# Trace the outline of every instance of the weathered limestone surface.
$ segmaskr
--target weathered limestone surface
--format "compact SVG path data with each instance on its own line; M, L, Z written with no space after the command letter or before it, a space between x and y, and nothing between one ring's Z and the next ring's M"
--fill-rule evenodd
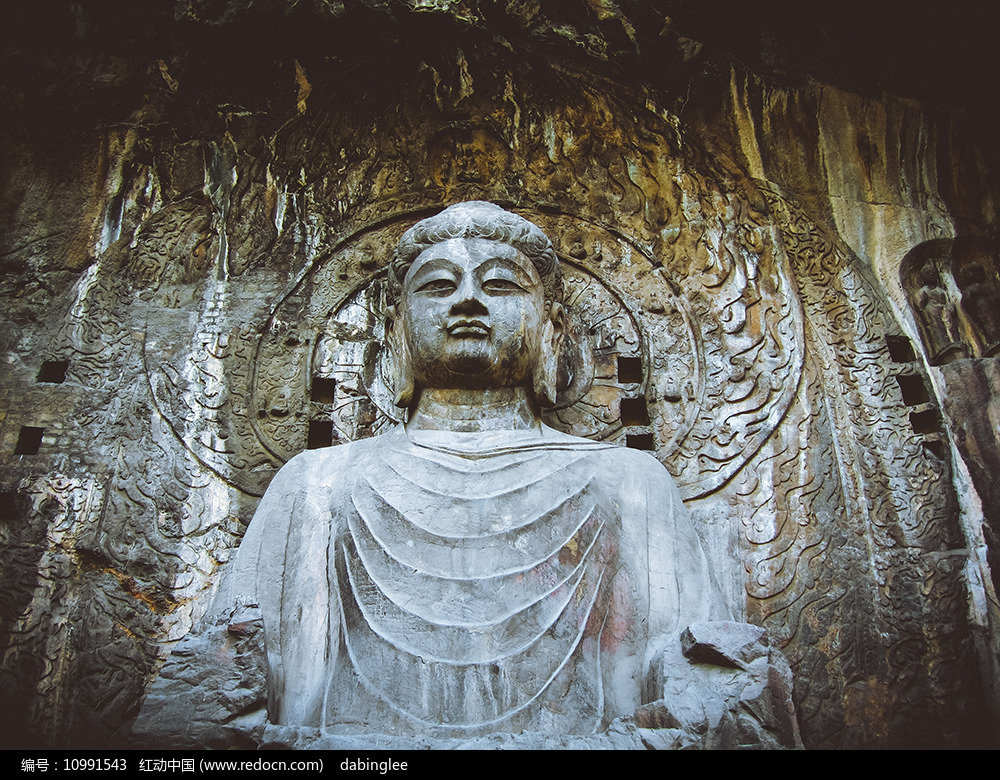
M401 3L174 3L166 13L55 2L17 11L4 55L5 130L0 157L0 351L0 685L10 693L3 733L12 746L115 745L129 732L148 687L170 653L203 616L272 476L310 445L355 442L395 425L380 323L387 251L417 219L463 199L492 200L535 221L555 239L577 328L592 328L592 380L546 422L575 436L648 450L671 472L712 561L737 548L737 564L714 571L733 617L763 627L791 665L801 739L807 748L997 744L986 703L996 701L997 623L990 488L996 481L996 424L987 420L998 378L963 293L977 282L940 277L970 338L969 355L936 366L901 268L907 255L931 242L995 242L997 149L990 124L887 79L900 96L870 90L865 75L804 67L805 53L766 68L768 55L739 57L696 25L685 29L683 8L632 10L631 4ZM239 638L225 630L214 639L240 659ZM245 701L237 666L228 681Z
M160 670L156 683L145 699L143 708L133 727L133 744L145 747L178 748L256 748L260 742L266 723L267 681L267 659L264 650L264 626L259 610L243 607L235 608L221 618L190 632L177 644Z
M762 748L793 748L802 746L792 697L793 675L784 656L770 646L764 629L743 622L692 623L680 636L680 654L671 646L653 661L652 688L659 698L639 710L632 720L643 729L644 739L652 746L658 738L671 747L711 749Z

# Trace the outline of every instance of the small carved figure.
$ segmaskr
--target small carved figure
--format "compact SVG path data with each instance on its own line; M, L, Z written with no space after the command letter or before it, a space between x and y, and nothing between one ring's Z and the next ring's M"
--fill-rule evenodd
M919 278L922 286L916 291L915 300L919 321L928 353L929 360L932 365L938 365L949 362L957 357L967 356L969 352L968 345L962 340L956 308L942 284L937 269L929 263L921 269Z
M962 306L972 322L984 344L983 354L988 356L997 354L1000 349L1000 289L994 280L987 279L983 266L978 263L972 263L963 270L961 279L962 283Z
M184 681L224 676L219 686L245 693L266 678L266 715L271 744L303 744L304 735L355 735L463 739L489 734L594 735L612 727L658 746L798 745L787 665L756 628L733 622L696 533L668 471L648 454L563 434L540 423L541 409L555 400L559 349L567 329L561 301L560 266L550 241L537 226L488 202L461 203L415 225L403 236L390 270L389 340L396 367L396 403L406 411L407 422L388 434L299 454L284 466L266 491L217 600L216 618L196 636L218 635L167 665L147 700L138 730L153 734L172 711L189 738L198 719L226 721L202 743L225 744L233 723L263 728L263 697L246 696L227 714L221 697L208 693L183 706ZM231 659L222 672L194 673L194 656ZM266 643L266 663L253 660L253 641Z

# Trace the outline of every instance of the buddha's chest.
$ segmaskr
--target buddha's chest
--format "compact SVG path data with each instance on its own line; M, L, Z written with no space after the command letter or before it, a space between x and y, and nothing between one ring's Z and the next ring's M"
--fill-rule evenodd
M605 626L618 623L614 583L618 570L618 522L594 487L595 465L585 456L569 453L540 462L528 457L484 464L424 462L387 457L351 482L349 509L340 514L339 532L332 543L342 621L341 650L364 689L405 718L435 727L468 730L520 718L535 726L532 713L550 699L579 698L572 717L601 718L601 643Z

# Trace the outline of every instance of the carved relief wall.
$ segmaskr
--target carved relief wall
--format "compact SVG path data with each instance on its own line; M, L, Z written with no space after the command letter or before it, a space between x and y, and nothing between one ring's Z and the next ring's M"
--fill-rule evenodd
M0 526L0 685L13 692L12 729L48 744L110 743L124 735L157 665L203 611L271 476L296 452L376 434L394 423L383 353L383 277L390 251L405 228L445 205L470 198L492 200L533 220L551 235L563 264L574 349L561 367L573 380L547 421L565 431L653 452L672 473L714 559L738 562L717 572L736 614L766 627L792 663L803 739L809 747L963 745L983 739L982 627L970 617L970 558L955 485L956 467L930 377L878 274L844 241L812 198L721 151L699 116L686 121L640 91L565 63L497 62L458 54L451 69L369 65L364 78L332 77L291 111L222 113L216 130L180 139L148 117L163 109L147 106L133 126L102 133L102 165L77 174L93 189L86 256L54 283L41 320L12 319L0 383L0 480L6 515ZM959 253L940 240L907 254L899 272L931 366L956 358L995 354L996 254ZM1 294L16 303L25 292L12 283Z

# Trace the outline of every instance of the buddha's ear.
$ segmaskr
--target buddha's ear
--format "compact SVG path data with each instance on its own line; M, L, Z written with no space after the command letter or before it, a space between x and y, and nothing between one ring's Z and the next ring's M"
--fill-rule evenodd
M543 327L539 361L535 368L533 379L533 390L540 407L551 407L555 405L558 391L558 374L560 349L566 330L566 319L564 310L559 303L553 302L549 308L548 316Z
M402 317L398 316L393 306L386 308L386 342L388 347L391 364L392 391L395 405L401 408L408 408L412 403L415 391L415 387L408 344L403 331Z

